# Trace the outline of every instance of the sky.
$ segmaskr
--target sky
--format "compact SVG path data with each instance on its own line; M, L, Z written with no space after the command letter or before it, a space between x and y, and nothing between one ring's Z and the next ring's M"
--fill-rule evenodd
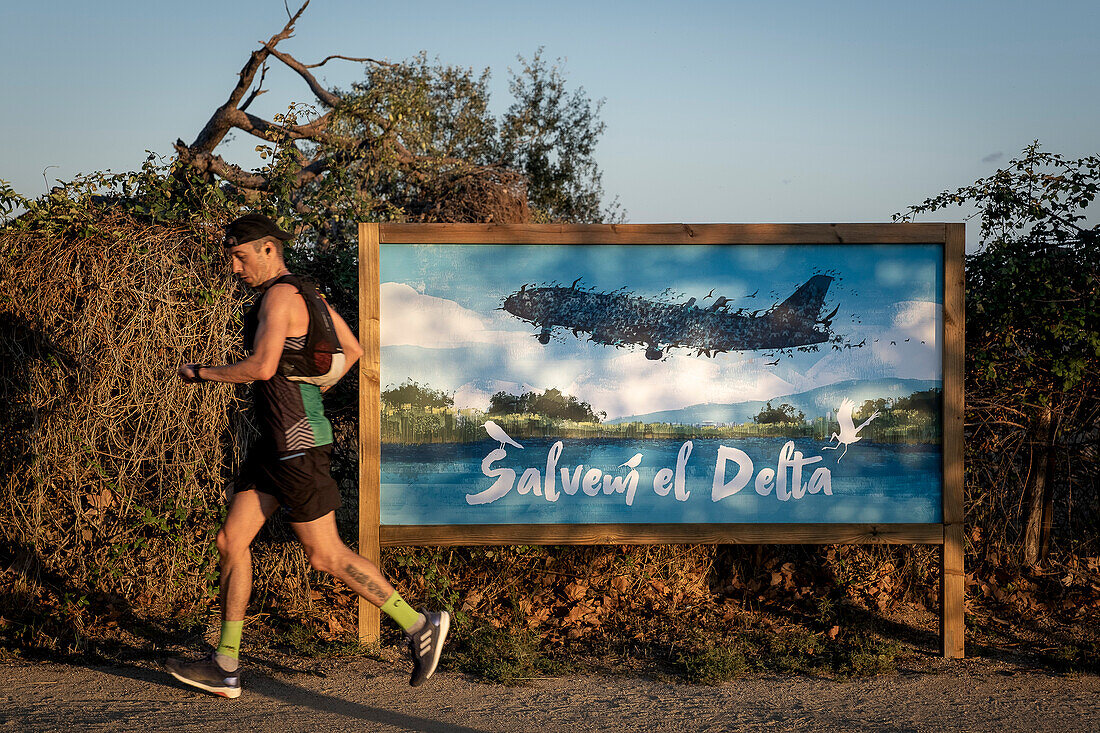
M841 255L835 246L757 246L597 247L390 245L381 248L381 309L382 385L385 389L410 380L453 395L456 408L488 409L490 396L501 390L512 394L556 388L591 405L612 419L704 404L729 404L778 398L849 380L912 379L941 381L942 259L939 245L848 246ZM731 300L728 311L766 309L788 298L806 281L819 274L832 278L817 319L837 310L828 330L853 349L825 344L812 351L743 350L703 357L691 349L670 348L662 360L648 360L641 345L619 349L593 341L557 323L546 346L534 338L540 328L501 309L503 298L523 287L571 286L599 293L624 292L635 297L692 308L691 313L711 307L721 295Z
M508 107L508 70L543 47L547 59L560 59L571 86L603 102L601 117L608 127L596 153L608 198L618 197L629 222L881 222L926 197L989 175L1034 140L1070 158L1100 152L1096 134L1100 115L1100 46L1095 41L1100 5L1093 0L1041 3L1010 0L898 2L783 2L559 1L555 3L314 0L282 49L309 63L333 54L403 60L423 51L441 62L492 71L493 108L500 114ZM189 143L228 94L251 50L281 28L288 16L278 0L168 2L120 0L104 3L41 0L2 3L0 18L0 99L7 101L0 122L0 177L25 196L41 195L57 180L87 171L136 169L149 151L167 155L177 137ZM276 62L253 112L268 117L310 96L302 80ZM359 65L335 60L317 71L330 86L346 86L363 76ZM257 163L252 139L240 134L219 153L248 167ZM921 220L960 221L967 211L947 211ZM973 248L976 223L969 224L968 241Z

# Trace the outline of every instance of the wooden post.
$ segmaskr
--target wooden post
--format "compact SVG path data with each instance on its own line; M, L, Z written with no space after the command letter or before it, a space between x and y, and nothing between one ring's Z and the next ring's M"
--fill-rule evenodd
M380 523L380 296L379 292L380 270L379 233L378 224L362 222L359 226L359 337L364 353L360 361L359 374L359 542L358 549L360 554L377 565L380 560L379 527ZM380 613L377 607L360 597L359 602L359 639L361 643L376 643L380 637Z
M947 658L962 658L964 654L964 605L965 585L964 552L963 423L964 403L964 276L965 226L961 224L947 224L944 252L944 304L943 308L944 336L943 354L944 406L943 456L944 462L943 512L944 532L941 556L941 634L943 655Z

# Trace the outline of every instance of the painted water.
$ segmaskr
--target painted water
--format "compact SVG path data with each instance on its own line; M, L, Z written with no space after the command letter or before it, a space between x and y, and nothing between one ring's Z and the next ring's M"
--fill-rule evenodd
M530 438L522 441L523 449L491 442L406 445L382 444L381 521L383 525L587 523L932 523L941 522L942 450L938 444L884 444L861 441L850 446L841 459L842 450L823 450L824 443L814 439L748 438L738 440L698 439L690 441L690 453L681 440L563 440L559 456L553 439ZM740 462L731 459L735 448ZM510 483L507 468L515 473Z

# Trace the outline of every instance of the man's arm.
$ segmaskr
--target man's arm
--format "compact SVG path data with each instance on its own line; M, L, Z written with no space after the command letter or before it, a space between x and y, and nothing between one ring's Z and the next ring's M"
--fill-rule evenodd
M244 383L270 379L277 371L288 329L292 306L298 290L288 284L278 284L271 287L264 297L259 316L259 322L254 344L253 353L241 361L222 366L201 366L201 380L234 383ZM183 364L179 369L180 376L187 382L197 382L195 371L200 366L192 364Z
M343 369L339 376L340 379L345 375L364 353L360 344L350 328L342 318L327 302L323 300L332 319L336 334L345 355L345 361ZM321 387L322 392L327 391L328 387Z

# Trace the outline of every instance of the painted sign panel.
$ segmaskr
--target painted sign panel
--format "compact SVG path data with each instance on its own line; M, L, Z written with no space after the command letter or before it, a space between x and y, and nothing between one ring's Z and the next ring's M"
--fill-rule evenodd
M943 521L942 368L943 245L616 245L383 244L380 249L381 445L381 525L703 523L938 523Z

